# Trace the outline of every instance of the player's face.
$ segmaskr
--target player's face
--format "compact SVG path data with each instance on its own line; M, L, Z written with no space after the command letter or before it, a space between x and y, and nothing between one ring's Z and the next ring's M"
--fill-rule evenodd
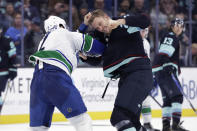
M109 33L110 31L109 22L109 18L107 17L102 17L104 16L100 17L96 17L93 21L91 25L93 28L101 32L105 33Z
M173 31L177 36L181 34L183 30L184 26L183 28L183 25L179 24L175 24L173 28Z
M145 29L140 31L140 33L143 39L148 37L148 35L149 29L147 28Z

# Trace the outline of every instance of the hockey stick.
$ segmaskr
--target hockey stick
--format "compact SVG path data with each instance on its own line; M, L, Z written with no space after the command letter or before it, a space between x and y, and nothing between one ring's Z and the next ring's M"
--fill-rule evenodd
M105 95L109 85L110 81L115 81L116 79L111 78L108 82L103 93L102 97L103 99Z
M1 115L3 106L5 102L7 96L9 85L7 89L6 87L6 91L2 102L2 106L0 108L0 117ZM11 84L10 83L10 80L8 80L7 85Z
M162 105L150 94L149 96L157 103L160 108L162 108Z
M111 80L110 78L110 80L107 84L103 93L102 97L103 99L105 95L108 88L109 84Z
M179 89L188 102L190 105L193 111L197 114L197 111L194 107L190 100L189 100L181 87L181 86L176 79L173 73L171 73L172 78L176 85Z

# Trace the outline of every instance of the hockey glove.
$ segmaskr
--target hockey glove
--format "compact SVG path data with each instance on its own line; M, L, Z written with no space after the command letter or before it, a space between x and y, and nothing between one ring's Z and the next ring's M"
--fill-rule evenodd
M163 67L163 71L168 74L175 73L176 72L176 68L174 66L171 65Z
M12 81L17 75L17 69L15 68L9 68L9 77Z

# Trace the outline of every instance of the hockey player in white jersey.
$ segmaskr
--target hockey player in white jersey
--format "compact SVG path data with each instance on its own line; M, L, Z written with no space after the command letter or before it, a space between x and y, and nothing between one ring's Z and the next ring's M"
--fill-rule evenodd
M142 114L143 122L144 126L147 130L148 131L160 131L158 130L153 128L151 124L151 102L150 104L151 100L151 97L150 96L146 96L148 97L143 101L142 106L142 112L141 110ZM144 49L149 58L150 58L150 44L146 38L147 38L149 30L149 28L147 28L141 31L140 32L143 39L143 43Z
M98 54L102 55L105 48L103 44L96 40L95 40L90 36L76 32L71 32L66 29L66 24L64 20L58 17L54 16L50 16L44 23L46 34L41 41L38 48L37 52L30 56L29 60L35 64L35 69L31 85L30 100L30 124L31 130L36 131L47 131L51 125L52 115L55 107L57 107L62 114L69 120L71 124L75 127L76 131L92 131L91 119L87 113L87 109L83 101L79 92L75 86L72 82L70 75L77 65L77 55L79 51L86 52L84 53Z

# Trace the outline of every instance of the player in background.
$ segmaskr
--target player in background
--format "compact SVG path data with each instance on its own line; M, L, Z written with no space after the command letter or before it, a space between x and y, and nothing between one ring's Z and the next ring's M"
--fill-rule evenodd
M30 56L29 61L36 64L34 73L33 78L31 83L30 98L30 126L33 131L46 131L50 128L53 112L56 106L64 116L69 120L71 124L75 127L76 131L92 131L91 117L87 113L87 109L85 105L79 92L73 83L70 76L72 72L77 66L77 55L79 51L83 51L87 53L96 54L102 55L105 47L104 45L90 36L76 32L71 32L66 29L66 24L64 20L55 16L51 16L44 21L44 28L46 33L39 45L37 52Z
M128 16L120 17L115 19L111 19L108 15L101 10L95 10L86 15L84 19L84 24L79 29L82 33L89 25L95 29L100 32L101 32L100 36L103 37L101 40L104 40L107 46L103 55L102 55L104 75L105 77L114 78L120 78L118 86L118 92L110 120L112 125L119 131L137 131L141 130L143 131L147 130L142 126L141 127L140 118L142 103L152 89L153 88L152 70L150 62L144 50L142 37L140 35L140 30L149 27L150 22L146 15L140 14L137 16Z
M151 112L151 97L149 96L148 95L144 101L143 100L142 107L142 112L141 110L143 120L143 124L145 128L149 131L160 131L158 130L153 128L152 124L151 123L151 117L152 119ZM149 31L149 28L147 28L145 29L140 31L143 41L143 44L145 52L148 56L150 59L150 44L147 39Z
M179 47L180 49L179 40L179 36L182 32L184 28L184 23L183 19L175 18L171 23L170 31L161 39L158 54L157 54L153 64L153 71L156 77L158 83L160 87L162 94L163 102L162 115L163 131L188 131L181 126L182 122L180 122L182 111L183 94L180 91L176 84L173 80L171 74L173 73L179 83L178 76L179 73L180 75L179 56ZM171 125L171 118L172 120L172 128Z
M2 34L3 30L3 28L4 27L0 26L0 112L3 105L2 94L3 91L5 90L8 79L13 80L17 75L16 58L16 48L13 41L7 37L6 37Z

